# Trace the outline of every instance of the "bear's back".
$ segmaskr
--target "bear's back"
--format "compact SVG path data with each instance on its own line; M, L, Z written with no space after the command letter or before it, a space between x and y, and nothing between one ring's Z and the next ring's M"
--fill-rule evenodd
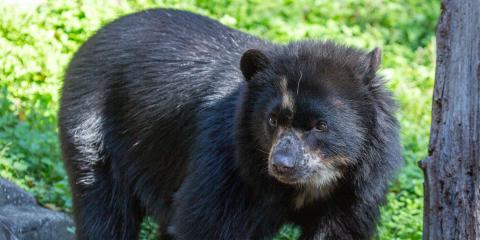
M120 18L102 28L81 47L70 63L64 81L59 119L59 125L67 166L74 156L77 160L74 165L91 164L103 161L114 161L111 166L136 166L143 167L148 165L154 175L163 174L163 178L155 179L159 184L166 179L177 179L175 185L170 182L169 187L162 190L167 194L175 190L182 178L191 147L195 142L198 127L205 112L217 110L219 105L231 106L243 81L239 66L241 54L249 48L265 47L269 44L247 34L234 30L206 17L178 10L160 9L145 11ZM151 182L157 176L147 176ZM81 152L73 152L69 149L77 149ZM136 161L134 165L124 161ZM75 167L69 171L76 172Z

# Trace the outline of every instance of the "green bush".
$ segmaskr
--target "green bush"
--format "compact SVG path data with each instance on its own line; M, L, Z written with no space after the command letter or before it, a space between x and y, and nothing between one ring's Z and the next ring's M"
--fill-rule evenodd
M285 42L304 38L329 39L367 49L382 45L384 51L382 72L389 81L389 86L394 92L401 108L397 115L401 124L401 134L406 164L395 181L391 185L387 204L382 210L382 217L379 227L378 239L421 239L423 202L422 173L415 163L426 155L430 122L430 111L434 69L434 31L440 5L439 0L365 0L361 1L287 0L270 1L260 0L235 0L95 1L61 1L47 1L33 9L24 9L0 2L0 117L0 176L12 180L35 195L39 202L48 207L68 211L72 208L68 184L61 160L56 129L59 94L63 73L68 62L78 47L102 25L122 15L147 8L158 7L172 7L188 10L215 18L230 26L276 42ZM276 239L295 239L300 231L294 227L285 227ZM142 238L150 239L157 226L148 222L142 232Z

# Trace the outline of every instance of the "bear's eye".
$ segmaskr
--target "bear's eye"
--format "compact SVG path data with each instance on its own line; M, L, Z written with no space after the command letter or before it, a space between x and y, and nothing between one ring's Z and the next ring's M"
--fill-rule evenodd
M315 130L320 132L324 132L328 130L327 123L324 121L321 120L317 122L315 126Z
M268 124L272 127L276 127L277 125L277 116L276 118L275 114L270 114L268 117Z

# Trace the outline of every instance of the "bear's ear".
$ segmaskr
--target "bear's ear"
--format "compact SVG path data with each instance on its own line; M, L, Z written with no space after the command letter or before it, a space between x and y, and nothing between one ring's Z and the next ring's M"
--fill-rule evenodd
M364 81L368 84L374 78L376 73L380 66L381 62L381 48L377 47L367 54L367 58L366 59L368 62L368 68L364 77Z
M240 68L246 80L246 81L250 81L253 76L257 73L263 70L268 66L270 62L266 55L264 53L257 49L248 49L242 56L240 62Z
M370 71L375 72L378 70L380 65L381 61L382 50L378 47L376 47L370 52L367 55L370 62L369 69L370 67Z

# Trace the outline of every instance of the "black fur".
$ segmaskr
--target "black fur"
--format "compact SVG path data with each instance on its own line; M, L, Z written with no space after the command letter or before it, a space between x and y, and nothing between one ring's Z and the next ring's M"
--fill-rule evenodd
M380 206L384 201L388 182L401 161L397 124L393 115L394 105L380 78L375 75L379 62L379 51L368 53L327 42L302 41L284 45L276 45L226 27L211 19L183 11L161 9L146 11L121 18L103 28L83 45L72 60L65 77L59 120L63 154L73 193L77 239L136 239L145 213L154 216L160 225L161 237L180 239L260 239L273 236L284 223L297 223L302 229L304 239L366 239L374 234ZM267 127L267 114L280 98L279 81L286 78L287 88L295 102L295 112L286 113L291 118L282 118L285 112L279 112L279 126L313 134L310 120L318 115L328 120L329 132L302 139L294 146L317 146L303 153L311 156L318 148L325 159L342 156L346 164L332 163L343 174L332 183L312 190L308 185L283 183L277 180L278 176L269 172L270 150L275 144L277 130ZM302 176L316 169L303 165L296 173ZM311 198L298 205L299 196L307 196ZM321 195L314 191L329 191Z

